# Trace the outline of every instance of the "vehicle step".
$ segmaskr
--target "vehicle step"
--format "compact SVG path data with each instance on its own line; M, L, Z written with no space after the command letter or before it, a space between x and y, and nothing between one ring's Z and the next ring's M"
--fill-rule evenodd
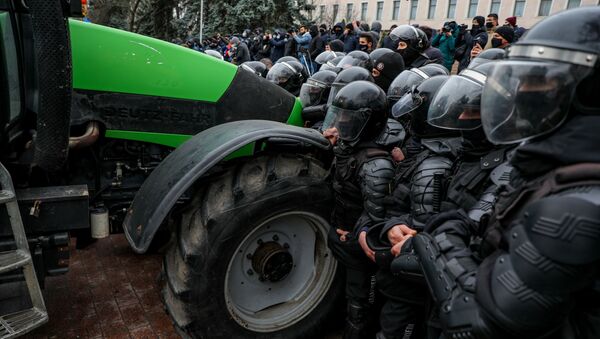
M6 315L0 317L0 339L6 339L18 337L44 324L48 319L47 313L36 308L32 308L30 309L24 310Z
M15 193L9 190L0 190L0 204L4 204L13 201L17 200L16 199Z
M22 267L31 262L31 256L27 251L23 250L13 250L15 251L0 252L0 273L8 272L16 269Z

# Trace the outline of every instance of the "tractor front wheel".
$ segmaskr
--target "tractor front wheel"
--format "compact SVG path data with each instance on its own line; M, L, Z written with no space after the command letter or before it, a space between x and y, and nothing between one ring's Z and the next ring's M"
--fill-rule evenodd
M343 294L342 280L338 273L338 265L327 247L328 218L332 201L331 191L325 181L327 172L315 159L294 155L277 155L260 157L234 166L199 191L187 210L181 214L177 228L178 237L166 254L164 265L166 284L163 292L167 309L181 332L192 337L213 338L300 338L319 337L333 314L340 313L339 302Z

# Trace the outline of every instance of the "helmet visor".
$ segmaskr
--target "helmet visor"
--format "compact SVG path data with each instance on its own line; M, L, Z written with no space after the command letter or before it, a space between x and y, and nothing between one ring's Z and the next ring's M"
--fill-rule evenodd
M421 96L414 92L414 90L408 92L397 101L392 108L392 116L395 118L399 118L415 110L422 104L423 100Z
M342 70L349 68L353 66L357 66L364 67L365 61L354 57L354 56L350 55L346 55L341 59L337 65L337 67L341 69Z
M565 120L579 80L588 75L591 69L562 63L526 61L510 61L498 61L492 69L483 90L481 108L482 125L489 140L494 143L501 144L508 144L524 141L551 132Z
M335 98L335 97L340 90L347 84L344 83L333 83L331 87L331 90L327 101L327 105L330 106Z
M425 78L411 70L407 70L399 74L394 80L390 86L388 90L388 98L394 100L398 100L411 90L413 86L420 84Z
M332 51L326 51L321 53L313 60L318 64L322 65L325 64L329 61L337 57L336 53Z
M339 134L340 139L347 142L352 142L358 140L369 119L370 114L368 109L352 110L345 109L334 106L329 106L323 125L323 130L330 128L336 128Z
M435 96L432 101L428 111L428 123L436 127L457 130L472 130L481 126L481 119L480 110L483 85L465 77L453 75L444 83Z
M285 83L295 74L295 70L287 63L281 63L279 64L275 64L268 73L266 78L267 80L280 85Z
M325 84L309 79L304 85L303 83L300 93L299 97L303 107L307 107L314 106L320 104L321 100L322 100L323 94L327 88Z

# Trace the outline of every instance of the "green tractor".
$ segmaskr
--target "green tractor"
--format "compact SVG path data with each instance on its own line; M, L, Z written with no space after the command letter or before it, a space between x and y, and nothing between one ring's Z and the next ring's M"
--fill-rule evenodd
M124 232L133 250L141 254L153 249L163 248L164 303L182 336L212 338L298 338L317 337L336 312L344 289L337 264L327 247L328 220L333 198L326 179L331 161L330 143L314 130L302 128L302 106L297 98L254 74L198 52L155 39L67 18L82 7L74 0L0 0L0 77L1 161L12 177L38 280L43 284L45 276L67 273L69 237L76 236L79 247L109 233ZM8 217L3 209L0 213L0 252L14 249ZM0 274L0 284L22 281L22 271Z

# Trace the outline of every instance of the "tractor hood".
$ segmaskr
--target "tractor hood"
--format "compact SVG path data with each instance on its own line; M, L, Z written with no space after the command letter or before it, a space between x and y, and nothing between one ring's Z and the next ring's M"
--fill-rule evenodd
M73 71L73 93L71 117L71 125L78 125L93 120L102 122L106 128L106 137L120 138L150 142L176 147L191 136L218 124L239 120L260 119L301 124L300 112L301 106L296 98L281 88L252 73L242 70L231 64L190 49L160 40L103 26L71 20L70 25Z

